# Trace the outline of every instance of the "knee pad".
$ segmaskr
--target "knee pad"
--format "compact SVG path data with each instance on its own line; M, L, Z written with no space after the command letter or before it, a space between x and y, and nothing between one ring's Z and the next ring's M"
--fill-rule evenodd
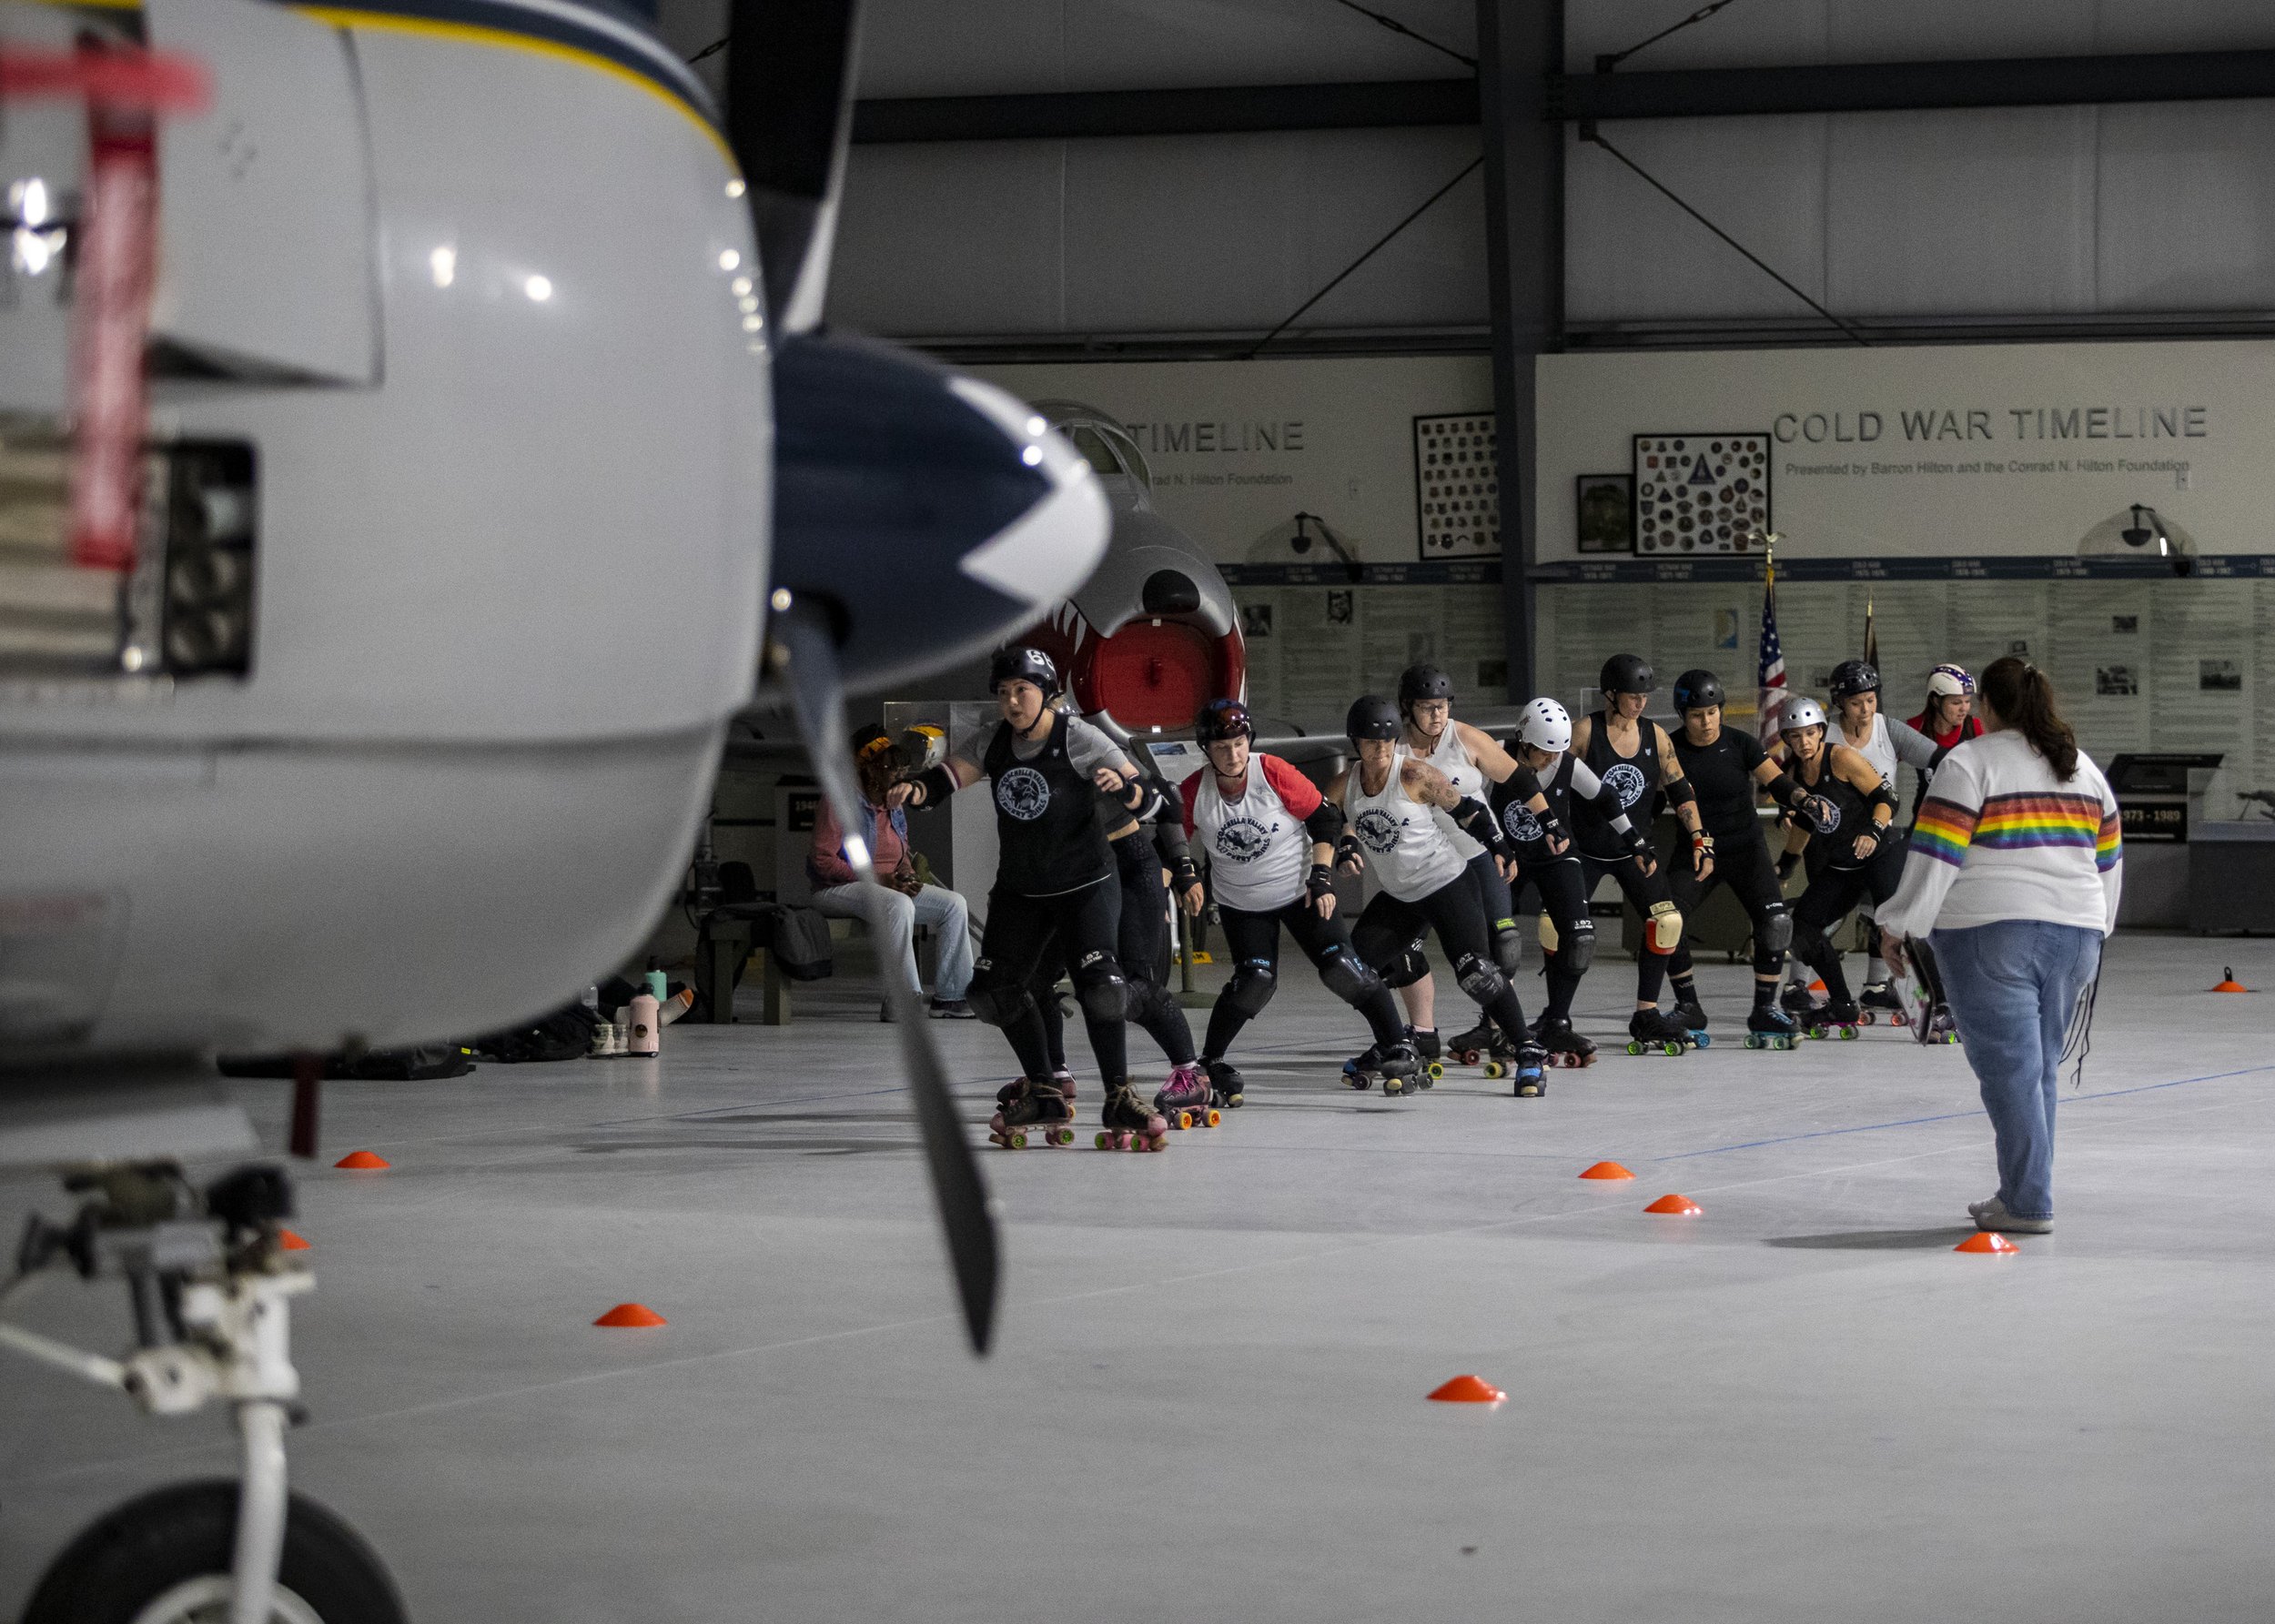
M1127 1006L1127 983L1111 955L1100 949L1084 955L1072 973L1077 1000L1086 1018L1105 1021L1123 1021Z
M1222 995L1223 1000L1231 1009L1250 1019L1259 1015L1273 997L1277 987L1276 973L1272 966L1260 961L1245 961L1239 963Z
M1648 951L1660 955L1671 954L1682 940L1683 915L1671 900L1651 903L1646 922L1645 944Z
M1397 989L1411 985L1426 978L1431 973L1427 956L1417 947L1409 946L1380 971L1380 978L1387 986Z
M1015 983L1006 984L995 979L993 963L983 959L975 966L975 977L966 993L966 1002L982 1022L1005 1029L1017 1023L1033 1004L1033 996L1026 987Z
M1497 965L1470 954L1456 967L1457 980L1463 992L1481 1006L1489 1005L1509 988L1509 983Z
M1756 932L1757 953L1783 955L1794 943L1794 922L1789 909L1780 903L1766 909Z
M1343 1002L1355 1007L1366 1001L1377 990L1385 986L1383 981L1351 951L1339 949L1332 951L1320 972L1322 983Z
M1522 966L1522 937L1513 920L1495 921L1491 947L1494 959L1504 976L1514 977Z
M1595 944L1595 933L1592 919L1583 919L1575 922L1559 952L1559 966L1575 979L1585 974L1592 963Z

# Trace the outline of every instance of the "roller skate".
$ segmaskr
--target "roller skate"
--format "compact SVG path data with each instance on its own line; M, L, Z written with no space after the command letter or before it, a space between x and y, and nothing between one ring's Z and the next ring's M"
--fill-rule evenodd
M1805 982L1796 980L1788 983L1781 992L1778 1001L1780 1006L1798 1022L1805 1022L1818 1006Z
M1222 1120L1212 1101L1213 1087L1207 1074L1198 1064L1189 1063L1174 1067L1163 1087L1154 1095L1153 1107L1173 1126L1181 1130L1198 1126L1215 1127Z
M1924 1042L1935 1044L1957 1044L1963 1041L1948 1007L1937 1006L1929 1017Z
M1419 1057L1411 1043L1400 1042L1386 1048L1374 1045L1343 1064L1343 1079L1348 1086L1364 1092L1380 1080L1384 1095L1391 1098L1412 1093L1421 1085L1418 1080L1421 1069Z
M1211 1103L1228 1109L1240 1107L1244 1103L1244 1080L1242 1074L1228 1062L1221 1060L1206 1060L1201 1063L1210 1083L1212 1094Z
M1799 1024L1786 1012L1773 1005L1763 1005L1755 1008L1749 1014L1744 1046L1749 1049L1792 1050L1797 1047L1801 1036Z
M1439 1033L1436 1028L1420 1029L1410 1025L1405 1028L1406 1040L1415 1050L1418 1059L1417 1084L1426 1089L1444 1075L1443 1057Z
M1856 1001L1860 1010L1861 1024L1871 1024L1882 1020L1896 1025L1905 1025L1907 1019L1903 1002L1889 981L1885 979L1864 985Z
M1629 1054L1662 1054L1679 1057L1692 1047L1689 1030L1672 1020L1655 1008L1636 1009L1630 1020L1631 1039L1627 1046Z
M1168 1124L1163 1115L1148 1105L1130 1084L1126 1083L1108 1088L1100 1112L1104 1130L1097 1135L1094 1142L1097 1149L1156 1151L1164 1150Z
M1858 1035L1861 1013L1854 1000L1834 998L1815 1012L1807 1030L1809 1037L1818 1039L1836 1038L1854 1041Z
M1069 1145L1074 1141L1073 1107L1067 1095L1052 1084L1031 1084L1023 1078L1011 1087L1009 1099L999 1098L999 1108L990 1122L989 1141L1007 1150L1026 1148L1031 1131L1039 1133L1044 1144L1054 1146Z
M1070 1071L1063 1067L1055 1067L1049 1083L1068 1102L1073 1102L1077 1095L1077 1082ZM1007 1106L1028 1087L1027 1080L1023 1076L1015 1080L998 1091L997 1098L999 1106Z
M1712 1040L1707 1032L1708 1017L1703 1007L1694 999L1678 999L1669 1013L1669 1019L1684 1029L1689 1043L1697 1047L1711 1046Z
M1481 1016L1477 1025L1445 1041L1446 1056L1461 1065L1472 1066L1481 1064L1501 1035L1490 1017Z
M1548 1052L1538 1041L1529 1040L1514 1049L1512 1064L1514 1082L1512 1091L1515 1098L1544 1097L1548 1086L1545 1073L1548 1063Z
M1575 1030L1568 1020L1557 1020L1543 1014L1533 1027L1534 1040L1544 1050L1546 1065L1556 1068L1581 1068L1596 1064L1597 1046L1588 1038Z

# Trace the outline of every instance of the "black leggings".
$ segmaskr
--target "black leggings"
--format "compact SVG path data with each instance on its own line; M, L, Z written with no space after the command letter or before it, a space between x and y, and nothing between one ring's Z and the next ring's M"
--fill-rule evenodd
M1876 904L1886 903L1895 893L1901 872L1884 862L1869 860L1859 867L1824 866L1812 874L1806 889L1794 905L1794 954L1825 980L1829 994L1836 1001L1847 1002L1851 994L1841 964L1841 955L1830 942L1830 933L1867 896Z
M1673 903L1665 860L1649 876L1643 874L1631 855L1612 859L1583 852L1579 854L1588 897L1592 897L1605 873L1613 875L1628 902L1635 906L1645 924L1638 954L1637 1005L1655 1005L1661 993L1671 950L1654 947L1652 926L1654 905Z
M1467 867L1476 886L1486 923L1494 959L1505 974L1515 975L1521 960L1522 935L1516 924L1514 897L1511 882L1502 875L1491 852L1482 851L1470 860Z
M1589 906L1587 884L1580 860L1570 853L1543 861L1521 862L1512 889L1512 913L1529 891L1538 896L1541 909L1552 925L1559 945L1543 955L1542 973L1546 987L1546 1013L1552 1020L1569 1023L1571 1006L1593 951L1594 925Z
M1169 962L1168 893L1160 877L1160 862L1149 840L1138 832L1112 842L1117 864L1120 896L1117 955L1126 981L1126 1020L1146 1031L1174 1066L1191 1064L1196 1057L1191 1031L1185 1011L1167 984ZM1064 1010L1056 994L1056 983L1067 970L1063 951L1057 945L1044 957L1029 984L1044 1023L1047 1053L1054 1069L1065 1067Z
M1277 980L1282 926L1326 984L1366 1017L1378 1049L1400 1042L1404 1034L1395 999L1379 975L1365 966L1354 948L1350 928L1340 916L1322 920L1307 895L1270 912L1250 912L1218 903L1219 920L1234 970L1232 978L1210 1012L1204 1053L1208 1060L1223 1059L1240 1030L1269 999Z
M1466 873L1430 894L1408 903L1381 891L1365 907L1353 931L1353 943L1360 957L1392 987L1412 984L1429 972L1421 949L1428 933L1433 930L1452 964L1461 988L1487 1013L1514 1044L1530 1044L1517 992L1492 958L1486 918L1477 885Z
M1765 948L1764 941L1779 933L1772 923L1786 912L1782 885L1762 833L1757 829L1717 842L1713 873L1702 883L1688 863L1679 864L1669 884L1673 899L1687 921L1694 919L1705 897L1718 885L1727 885L1740 902L1754 927L1754 966L1756 978L1776 979L1783 968L1785 951ZM1691 975L1694 962L1687 934L1668 961L1669 971L1678 978Z
M1109 877L1077 891L1036 898L998 890L990 893L988 915L972 985L974 1008L1004 1028L1026 1076L1037 1080L1051 1075L1052 1061L1044 1019L1029 983L1047 956L1055 953L1068 966L1093 1052L1107 1090L1127 1081L1125 1020L1127 990L1116 952L1120 913L1120 888Z

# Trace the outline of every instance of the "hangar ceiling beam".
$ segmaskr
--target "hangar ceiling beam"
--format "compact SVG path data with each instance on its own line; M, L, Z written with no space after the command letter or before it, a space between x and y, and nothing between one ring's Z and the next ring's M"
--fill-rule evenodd
M1479 86L1474 77L1151 90L864 99L855 105L851 136L854 144L1141 136L1316 130L1473 126L1479 121Z
M1564 0L1477 0L1486 177L1488 294L1491 325L1508 698L1518 703L1538 692L1535 684L1535 602L1530 568L1536 556L1534 528L1536 459L1534 357L1562 348L1564 318L1563 130L1549 111L1548 88L1564 51Z
M1547 116L1554 120L1611 120L2275 98L2275 49L2203 52L1774 66L1550 76Z

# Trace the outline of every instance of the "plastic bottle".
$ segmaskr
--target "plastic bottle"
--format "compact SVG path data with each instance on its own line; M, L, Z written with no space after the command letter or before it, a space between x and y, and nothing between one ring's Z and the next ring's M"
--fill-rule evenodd
M668 995L667 981L654 956L651 956L648 961L643 979L646 991L661 1004Z
M658 1000L649 993L643 992L634 997L626 1012L629 1030L625 1052L635 1056L652 1056L660 1054L660 1007Z

